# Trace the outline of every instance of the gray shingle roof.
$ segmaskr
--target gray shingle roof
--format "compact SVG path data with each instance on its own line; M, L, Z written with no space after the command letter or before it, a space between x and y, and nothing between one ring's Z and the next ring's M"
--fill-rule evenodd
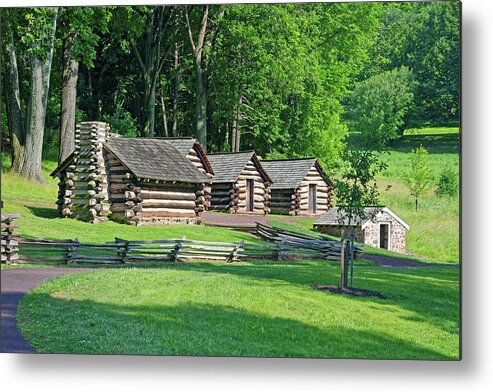
M269 177L265 172L257 158L254 151L247 152L228 153L220 154L208 154L208 158L214 171L214 178L212 179L212 183L224 183L235 182L243 169L250 160L253 160L259 163L259 170L266 180L270 181Z
M354 216L352 220L351 226L364 226L373 220L377 220L377 215L381 212L385 212L392 216L399 222L407 229L410 227L407 224L388 208L384 206L373 206L369 207L364 207L364 212L366 217L362 220ZM337 226L340 225L347 226L348 220L345 216L341 223L340 218L344 215L343 211L339 212L340 209L343 210L343 207L333 207L326 213L322 215L316 220L314 224L315 226L322 225L333 225Z
M207 178L201 174L193 164L186 159L184 155L164 139L138 138L111 138L105 145L136 177L157 180L195 183L210 182Z
M292 159L270 160L262 160L261 163L271 178L273 182L270 189L292 189L296 188L306 175L311 168L316 162L316 158L304 158L300 159Z
M181 138L168 138L162 139L169 143L181 153L184 155L188 154L188 153L193 147L197 139L190 137L185 137Z

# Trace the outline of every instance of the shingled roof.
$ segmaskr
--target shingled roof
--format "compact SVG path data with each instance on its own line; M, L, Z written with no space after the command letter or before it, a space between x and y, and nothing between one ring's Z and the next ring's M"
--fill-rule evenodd
M230 183L235 182L248 162L251 160L257 165L259 171L265 180L271 182L271 178L264 169L261 164L254 151L249 151L247 152L224 153L220 154L208 154L208 158L214 171L214 178L212 179L212 183Z
M175 148L184 156L186 157L190 150L195 147L198 151L205 167L208 173L214 174L212 166L209 160L207 155L199 142L196 138L188 137L172 137L163 139L169 143Z
M194 145L197 141L197 139L190 137L172 137L168 138L162 139L169 143L182 154L185 155L192 149Z
M182 153L164 139L142 138L112 138L104 146L112 153L138 178L144 178L156 180L196 183L209 182L207 178L199 172L195 166L189 161L185 157Z
M299 184L306 176L311 167L315 165L320 172L322 177L325 178L323 171L316 158L298 158L294 159L263 160L261 162L264 168L270 176L273 182L270 189L292 189L297 188Z
M370 222L378 220L378 215L382 212L386 212L394 218L400 223L407 229L410 227L407 224L388 208L384 206L372 206L370 207L364 207L364 213L368 218L362 220L357 217L353 217L351 224L351 226L360 226L363 230ZM322 215L315 221L314 225L317 226L321 225L336 226L347 226L348 220L345 216L341 223L340 219L343 215L343 211L339 212L340 208L341 210L345 207L334 207L326 213Z

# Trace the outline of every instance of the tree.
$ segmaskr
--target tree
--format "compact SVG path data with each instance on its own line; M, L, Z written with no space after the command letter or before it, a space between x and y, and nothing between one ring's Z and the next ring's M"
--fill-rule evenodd
M460 1L445 1L443 2L418 2L386 3L384 7L384 13L376 42L370 53L370 60L363 73L363 79L380 73L404 66L412 70L416 80L415 101L420 104L413 106L407 117L408 125L414 127L430 124L443 125L450 122L457 122L459 118L460 45Z
M403 174L403 178L406 185L409 188L411 196L415 197L415 210L418 211L418 198L433 185L433 178L428 163L428 151L421 145L418 149L413 150L411 157L411 167L409 172Z
M405 118L413 103L413 88L412 73L405 67L392 70L374 75L363 81L358 83L350 98L348 106L348 115L350 127L354 131L360 132L369 143L372 148L386 147L392 141L404 132Z
M459 188L459 177L457 172L453 169L451 165L447 165L440 174L439 178L437 182L435 192L437 196L441 197L446 196L453 197L457 195Z
M350 282L352 288L353 271L354 239L355 235L354 231L356 223L371 219L378 213L378 208L368 212L364 207L379 205L379 193L375 178L376 174L385 169L387 165L379 159L377 152L370 150L355 150L345 149L341 157L343 163L338 170L338 174L334 180L334 191L337 202L339 215L338 219L341 225L346 227L343 233L341 240L342 248L348 250L341 256L341 289L345 289L347 285L348 261L350 260L350 269L351 273Z
M60 118L59 153L59 162L61 162L72 153L75 147L75 133L77 85L79 70L79 64L81 60L88 68L92 68L96 53L95 48L99 37L98 33L107 31L107 22L110 15L104 7L62 7L60 11L58 22L58 31L62 41L62 76Z
M56 27L58 12L58 7L48 7L17 10L9 10L7 17L8 32L7 51L9 74L7 85L8 94L12 95L8 101L9 112L14 111L9 117L9 125L12 135L12 170L29 179L43 182L42 169L42 154L45 123ZM25 66L29 68L29 75L30 79L28 91L24 97L22 93L21 71L18 64L19 56L19 50L24 53L20 54Z

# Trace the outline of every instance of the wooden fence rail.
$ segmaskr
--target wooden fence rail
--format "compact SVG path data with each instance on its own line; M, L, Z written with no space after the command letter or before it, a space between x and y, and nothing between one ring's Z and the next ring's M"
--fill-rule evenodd
M1 263L7 263L16 262L19 256L18 241L18 237L21 235L15 230L20 226L14 221L19 218L20 218L20 214L1 214L1 229L0 233L1 249Z
M339 242L325 237L284 230L262 224L257 224L257 231L260 237L267 239L268 243L224 242L211 242L191 240L185 237L172 239L148 240L127 240L116 237L114 241L101 244L85 242L80 242L76 239L59 241L40 239L26 239L18 240L13 238L14 233L13 228L18 226L11 222L19 215L2 216L2 262L12 263L75 264L121 264L129 261L136 262L150 261L155 262L176 262L194 260L211 260L233 262L248 259L271 259L275 260L292 259L311 259L340 260L341 246ZM361 251L358 247L357 253Z

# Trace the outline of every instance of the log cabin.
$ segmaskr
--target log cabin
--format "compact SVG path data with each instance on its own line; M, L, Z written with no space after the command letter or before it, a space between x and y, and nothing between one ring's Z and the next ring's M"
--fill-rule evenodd
M59 215L63 217L75 218L93 223L97 223L108 219L135 225L190 224L200 223L201 212L205 210L209 201L210 179L213 174L212 168L202 148L193 139L187 140L188 152L178 149L164 138L123 138L110 133L108 124L100 122L85 122L76 125L76 144L74 152L50 175L59 177L58 207Z
M261 160L261 164L272 179L270 204L269 205L272 213L280 214L299 215L319 215L328 211L331 205L332 185L328 179L316 158L302 158L296 159Z
M214 177L211 184L211 210L233 213L248 214L265 214L270 212L268 205L270 197L270 189L271 179L262 166L257 156L254 151L245 152L214 154L209 154L208 157L214 172Z

